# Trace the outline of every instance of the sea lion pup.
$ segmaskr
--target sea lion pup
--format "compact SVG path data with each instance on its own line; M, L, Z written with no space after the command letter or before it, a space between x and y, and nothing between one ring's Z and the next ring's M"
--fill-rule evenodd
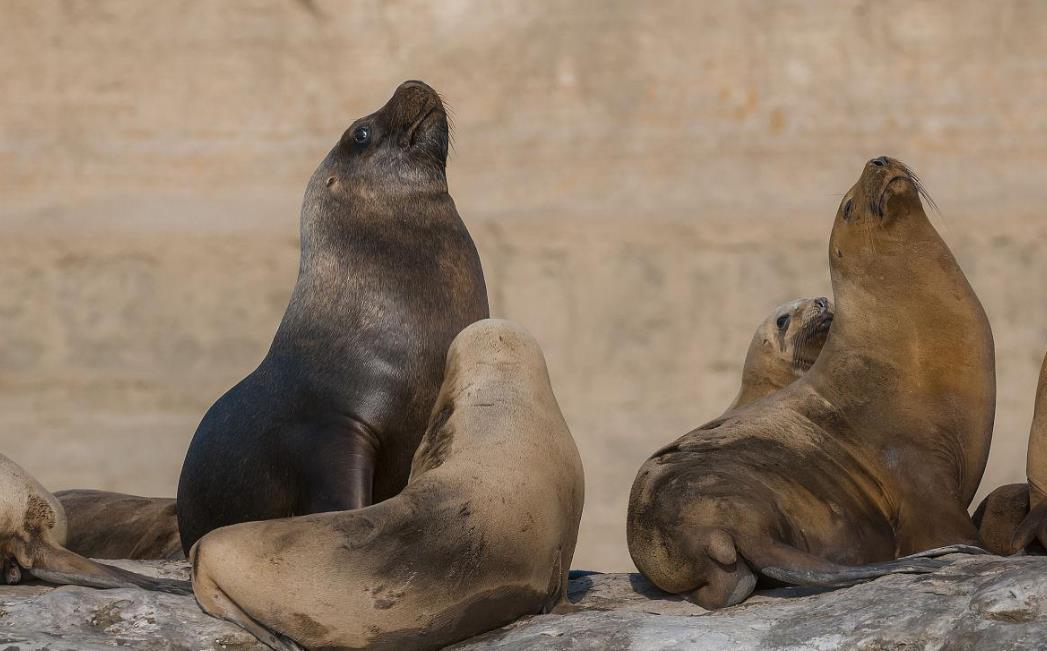
M438 94L423 82L411 81L402 84L382 109L353 123L312 175L301 210L301 257L299 275L288 307L268 353L259 367L210 407L193 438L183 466L177 493L179 529L185 551L207 531L234 523L364 507L396 495L407 482L412 459L439 387L447 345L464 327L489 315L487 296L478 254L448 192L445 170L449 138L447 116Z
M81 555L97 559L180 560L185 558L181 545L177 521L176 504L174 498L150 498L98 490L76 489L55 492L55 496L62 505L66 514L67 526L66 548Z
M683 593L706 609L738 604L754 590L757 574L790 583L830 586L848 585L894 571L925 572L945 562L930 558L892 559L930 549L919 556L934 556L976 545L977 534L966 509L977 487L986 461L994 416L995 384L993 340L985 312L951 253L928 220L921 202L922 189L915 175L900 162L882 156L869 162L839 208L830 239L829 256L836 311L826 344L809 372L784 389L690 432L655 453L640 469L630 496L627 533L630 552L637 567L663 591Z
M3 564L4 581L9 584L21 582L23 570L40 580L58 584L69 584L101 588L134 587L178 594L190 594L191 588L189 582L147 577L90 560L65 548L67 536L67 520L62 504L34 478L6 456L0 454L0 554Z
M1030 431L1027 456L1027 484L1013 484L1000 487L986 497L976 511L974 519L986 548L996 554L1009 555L1024 550L1042 553L1047 546L1047 356L1041 368L1036 395L1033 419Z
M726 412L738 409L775 392L790 384L805 373L815 362L826 340L833 317L833 309L830 301L824 297L797 299L780 305L757 329L749 346L744 364L740 391Z
M507 624L522 616L547 611L563 601L583 505L584 481L581 460L552 391L543 355L536 341L518 325L508 321L484 320L466 328L449 347L445 377L427 430L414 457L408 486L398 496L364 509L234 525L207 534L190 552L195 593L202 608L212 615L233 621L276 649L305 648L435 649Z

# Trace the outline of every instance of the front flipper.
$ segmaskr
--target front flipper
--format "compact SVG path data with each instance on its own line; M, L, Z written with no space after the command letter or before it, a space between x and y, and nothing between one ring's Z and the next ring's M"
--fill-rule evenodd
M992 553L1004 556L1016 553L1022 547L1014 547L1017 530L1029 514L1029 488L1027 484L1009 484L997 488L982 501L971 518L978 529L981 544Z
M1043 502L1029 512L1017 529L1012 542L1012 549L1017 551L1026 549L1037 544L1047 550L1047 502Z
M323 431L315 448L308 451L304 468L303 483L309 488L301 508L301 513L319 513L363 508L373 503L373 486L379 439L373 430L365 424L354 419L337 427L329 426Z
M153 578L127 571L113 566L101 564L57 546L41 542L35 550L32 560L32 567L25 568L32 576L47 582L62 585L76 585L99 588L114 588L133 587L174 594L192 594L191 582L168 579Z

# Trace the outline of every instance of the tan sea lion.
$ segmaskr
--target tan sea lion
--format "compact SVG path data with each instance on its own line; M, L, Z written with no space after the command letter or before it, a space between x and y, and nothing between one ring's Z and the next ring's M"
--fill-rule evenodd
M753 591L758 575L792 583L833 586L846 585L894 571L929 571L944 561L927 557L893 560L909 554L937 555L977 543L977 533L966 509L979 483L987 457L994 417L995 375L992 334L985 313L952 254L928 220L921 203L922 187L913 172L899 162L882 156L869 162L839 208L830 239L829 256L836 311L826 344L810 371L785 389L694 430L656 452L640 469L630 496L627 531L630 553L638 568L662 590L684 594L707 609L739 603Z
M147 577L90 560L65 548L67 536L67 523L63 505L34 478L6 456L0 455L0 556L3 562L4 581L9 584L21 582L23 570L41 580L58 584L69 584L101 588L134 587L186 595L192 591L188 582Z
M301 259L298 279L271 348L259 367L223 396L205 413L187 452L177 491L179 529L185 551L206 532L228 524L363 507L396 495L406 484L413 457L439 387L448 344L464 327L489 315L485 284L477 251L448 191L446 168L449 134L447 117L439 94L420 81L403 83L383 108L353 123L311 176L301 209Z
M976 511L974 518L983 542L987 549L997 554L1008 555L1024 550L1042 553L1047 547L1047 357L1045 357L1041 370L1036 395L1033 419L1030 431L1027 456L1027 484L1012 484L998 488L985 498Z
M84 556L97 559L178 560L185 558L180 542L177 519L176 504L174 498L150 498L97 490L76 489L59 491L54 494L62 505L66 514L67 528L66 548Z
M486 319L463 330L449 347L444 380L427 430L416 453L407 487L398 496L364 509L234 525L216 530L200 540L190 553L195 594L205 612L235 622L275 649L297 648L435 649L509 623L522 616L548 611L565 599L567 574L573 556L583 503L584 481L581 460L552 391L542 352L534 339L515 323Z
M803 375L815 362L826 340L833 317L833 309L830 301L824 297L809 299L798 299L779 305L757 329L752 339L745 359L739 393L727 411L733 411L773 393L790 384Z

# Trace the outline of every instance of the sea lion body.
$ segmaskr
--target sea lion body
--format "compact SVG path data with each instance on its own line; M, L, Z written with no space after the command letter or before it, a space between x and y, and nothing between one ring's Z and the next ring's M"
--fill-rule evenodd
M996 554L1009 555L1024 550L1042 552L1047 549L1047 357L1045 357L1041 369L1036 395L1033 419L1030 431L1027 456L1027 484L1013 484L1000 487L986 497L976 511L974 518L986 548Z
M825 343L833 316L832 303L825 297L792 300L779 306L758 327L751 341L743 367L741 386L738 394L726 412L738 409L769 395L787 386L803 375L813 365Z
M20 583L24 570L39 579L53 583L105 588L134 587L186 595L191 589L187 582L147 577L96 562L68 550L65 546L68 534L66 514L60 501L22 468L5 456L0 455L0 559L3 565L3 580L7 583Z
M687 434L654 454L640 469L630 496L628 538L631 555L638 568L663 590L687 594L700 605L713 608L740 602L755 588L757 574L789 582L834 585L895 570L919 572L936 565L923 557L870 568L844 567L888 561L941 546L977 544L977 533L966 511L983 472L991 436L995 402L995 373L992 335L984 311L950 251L927 219L920 201L921 187L910 169L884 156L868 163L860 179L841 203L830 240L830 265L836 309L827 342L810 371L785 388Z
M259 367L214 404L204 417L188 450L178 487L178 517L184 550L210 530L233 523L361 507L395 496L406 483L412 459L440 383L444 355L452 338L465 326L489 315L486 291L478 254L447 190L445 167L448 142L447 118L437 93L421 82L405 82L381 110L354 123L314 173L306 191L301 216L301 260L298 281L271 348Z
M98 490L76 489L56 492L54 495L62 505L66 515L67 525L66 549L90 558L105 559L160 560L180 560L185 558L180 541L177 519L176 503L173 498L150 498Z
M204 537L191 551L194 589L204 611L236 622L276 648L294 648L288 641L309 648L434 649L506 624L524 615L548 611L563 599L583 504L584 480L578 452L557 405L538 344L522 329L509 322L488 319L468 327L454 340L448 353L446 375L427 431L414 458L410 481L400 495L365 509L235 525L217 530Z

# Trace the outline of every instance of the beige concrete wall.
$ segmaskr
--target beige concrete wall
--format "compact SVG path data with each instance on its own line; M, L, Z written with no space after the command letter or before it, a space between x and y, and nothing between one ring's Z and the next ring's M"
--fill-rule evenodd
M988 309L996 333L1000 386L997 432L984 488L1020 479L1036 374L1047 343L1047 220L1047 5L1035 2L519 2L75 2L2 0L0 9L0 448L54 489L84 486L172 495L184 450L203 411L222 391L252 369L265 352L296 276L298 202L309 174L349 122L382 104L400 80L420 77L441 90L454 110L456 134L450 169L452 193L481 250L495 314L517 319L534 332L546 350L555 387L586 464L588 497L576 566L630 568L624 541L625 500L636 469L654 448L719 413L734 394L745 347L757 322L785 299L828 293L826 239L839 200L870 156L888 153L915 165L943 210L940 225Z

